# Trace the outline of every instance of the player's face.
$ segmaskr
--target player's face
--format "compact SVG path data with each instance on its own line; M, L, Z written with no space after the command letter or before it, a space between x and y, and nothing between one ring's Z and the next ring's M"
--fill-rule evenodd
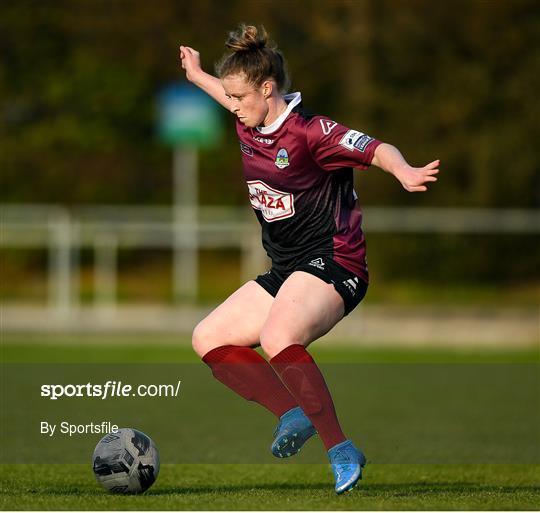
M221 81L227 97L231 103L230 109L239 119L244 124L249 127L254 127L262 125L268 113L269 107L261 88L256 88L247 81L243 73L238 75L231 75L224 77Z

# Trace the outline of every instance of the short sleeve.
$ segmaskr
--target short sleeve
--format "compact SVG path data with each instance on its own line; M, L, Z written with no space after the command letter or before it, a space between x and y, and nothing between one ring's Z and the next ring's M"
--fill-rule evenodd
M306 128L307 142L313 158L322 169L332 171L346 167L352 167L366 170L371 164L375 150L382 142L360 131L350 129L324 116L317 116L310 119Z

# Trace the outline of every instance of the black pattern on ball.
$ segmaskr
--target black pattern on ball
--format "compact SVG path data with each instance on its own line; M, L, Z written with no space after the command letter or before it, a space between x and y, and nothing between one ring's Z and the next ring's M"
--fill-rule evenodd
M97 480L101 485L112 493L125 494L133 494L145 492L155 481L159 473L160 466L159 453L153 441L145 434L140 431L129 428L122 428L117 432L109 434L102 438L96 447L93 456L93 470Z

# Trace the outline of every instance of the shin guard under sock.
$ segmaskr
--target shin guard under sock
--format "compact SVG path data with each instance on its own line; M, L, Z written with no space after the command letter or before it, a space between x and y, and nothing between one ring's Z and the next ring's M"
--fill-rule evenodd
M294 398L277 376L272 367L261 355L251 348L238 346L227 345L215 348L204 355L202 359L211 369L214 377L235 392L247 400L257 402L279 417L292 408L298 406Z
M299 405L310 419L315 427L327 450L346 439L341 429L330 393L323 377L315 362L302 345L296 344L288 347L272 358L270 362Z

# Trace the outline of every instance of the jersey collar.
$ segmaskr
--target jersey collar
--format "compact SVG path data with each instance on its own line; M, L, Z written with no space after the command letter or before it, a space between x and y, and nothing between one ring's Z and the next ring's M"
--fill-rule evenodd
M264 134L270 134L276 131L280 127L291 112L301 101L301 92L296 92L289 94L283 96L284 100L289 103L287 108L274 122L267 126L262 126L264 127L257 126L256 129L259 133Z

